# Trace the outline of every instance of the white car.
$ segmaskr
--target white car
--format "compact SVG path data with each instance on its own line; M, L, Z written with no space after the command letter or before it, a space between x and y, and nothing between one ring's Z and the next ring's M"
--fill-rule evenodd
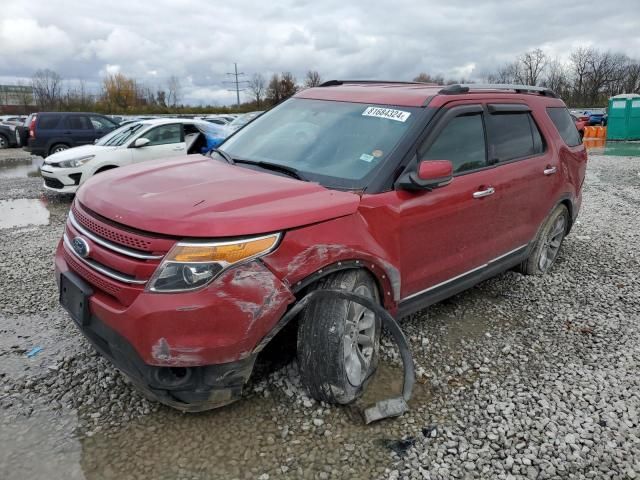
M196 153L203 153L215 147L225 138L226 134L222 127L198 119L186 119L168 118L143 120L129 123L111 132L98 140L93 144L73 148L48 156L40 170L46 189L62 193L75 193L81 184L95 174L114 168L150 160Z

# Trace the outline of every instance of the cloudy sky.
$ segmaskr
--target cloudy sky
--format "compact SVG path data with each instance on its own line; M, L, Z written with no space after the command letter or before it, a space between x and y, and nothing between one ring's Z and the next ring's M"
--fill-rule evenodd
M267 76L276 71L292 71L300 81L308 69L318 70L323 78L410 79L422 71L447 77L481 79L483 74L526 50L540 47L553 57L564 58L574 47L590 45L622 52L633 57L640 57L640 5L637 0L609 0L590 7L587 2L556 0L448 0L444 1L374 0L225 0L30 0L26 2L2 0L0 19L0 83L12 83L29 78L36 69L51 68L70 81L83 79L96 90L103 74L118 71L136 78L152 88L165 85L169 75L181 77L184 100L190 103L233 103L236 97L224 83L235 61L247 75L259 72Z

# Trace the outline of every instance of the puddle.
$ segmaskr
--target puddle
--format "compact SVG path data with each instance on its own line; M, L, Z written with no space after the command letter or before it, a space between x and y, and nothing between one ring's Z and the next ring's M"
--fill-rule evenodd
M55 363L64 356L74 351L78 343L77 339L64 332L52 327L54 320L50 317L16 315L6 316L0 314L0 378L7 377L15 380L27 376L32 377L47 373L50 368L54 368ZM28 357L29 352L32 356Z
M49 221L50 213L44 201L37 199L18 199L14 200L0 200L0 229L5 228L10 228L27 226L32 225L48 225Z
M584 144L590 154L612 156L621 156L640 157L640 142L631 142L605 141L605 139L599 139L585 139Z
M0 178L15 178L36 177L40 176L39 170L45 160L40 157L30 157L32 158L14 159L0 159Z
M59 479L78 480L86 478L81 469L81 446L79 441L74 437L73 432L78 423L75 413L71 411L53 411L45 409L34 413L29 417L20 416L14 417L0 415L0 478L7 480L38 479Z

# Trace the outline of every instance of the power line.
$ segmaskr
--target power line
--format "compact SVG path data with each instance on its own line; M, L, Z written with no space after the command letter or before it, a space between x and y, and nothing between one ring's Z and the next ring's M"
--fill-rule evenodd
M240 84L247 84L250 82L246 80L239 80L239 77L246 75L246 74L242 72L238 72L237 63L234 63L234 72L228 73L226 74L234 76L234 80L225 82L222 83L230 83L235 84L235 89L229 90L230 92L235 90L237 98L237 106L240 107L240 91L244 91L246 88L240 88Z

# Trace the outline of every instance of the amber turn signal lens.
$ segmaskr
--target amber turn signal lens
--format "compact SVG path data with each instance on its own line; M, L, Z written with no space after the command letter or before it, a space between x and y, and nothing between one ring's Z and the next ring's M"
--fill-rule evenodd
M200 245L194 244L177 244L172 250L167 257L168 261L187 263L208 262L217 262L231 264L265 253L272 249L278 240L278 234L238 242L237 243L205 244Z

